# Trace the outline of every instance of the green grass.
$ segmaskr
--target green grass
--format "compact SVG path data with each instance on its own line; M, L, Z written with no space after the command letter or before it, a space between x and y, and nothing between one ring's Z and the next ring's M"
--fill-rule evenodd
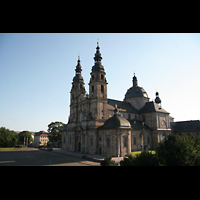
M21 146L15 147L0 147L0 150L10 150L17 149L21 149L22 147L23 146L23 148L27 148L23 145L19 145Z
M134 156L136 156L136 155L141 153L141 151L135 151L130 153ZM153 150L149 150L149 152L153 152L151 153L155 154L155 151Z

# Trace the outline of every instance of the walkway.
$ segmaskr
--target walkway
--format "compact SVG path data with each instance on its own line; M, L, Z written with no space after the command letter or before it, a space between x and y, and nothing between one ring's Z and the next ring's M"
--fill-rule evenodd
M53 152L58 153L69 155L76 157L83 158L85 159L94 161L99 162L103 160L104 160L104 159L106 156L99 155L85 154L74 152L69 151L59 148L55 148L54 147ZM118 157L112 157L112 161L113 159L117 164L118 162ZM123 157L119 157L119 161L123 160Z

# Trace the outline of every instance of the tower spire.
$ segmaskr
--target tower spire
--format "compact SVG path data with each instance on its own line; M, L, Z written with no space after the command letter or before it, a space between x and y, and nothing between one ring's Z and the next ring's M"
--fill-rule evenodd
M75 72L75 77L73 78L73 82L84 82L83 78L81 74L82 68L80 62L81 62L80 59L80 54L78 57L77 65L75 70L76 74Z
M159 98L159 94L156 90L156 94L155 92L156 95L155 102L156 103L161 105L161 99Z
M137 87L138 85L137 76L136 78L135 73L134 71L133 83L133 87Z
M99 42L97 42L96 52L94 58L95 63L93 67L92 68L92 72L95 71L104 71L104 68L102 64L101 63L102 58L101 55L100 51Z

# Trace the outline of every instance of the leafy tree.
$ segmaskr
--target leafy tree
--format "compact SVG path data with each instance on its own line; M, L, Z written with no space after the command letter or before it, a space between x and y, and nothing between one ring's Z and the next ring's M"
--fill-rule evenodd
M107 156L104 160L100 162L101 166L117 166L118 164L111 160L113 158L111 156Z
M22 131L24 132L20 132L19 135L19 141L23 143L24 142L24 138L25 138L25 142L26 144L26 139L28 136L28 143L32 142L33 140L33 139L30 132L28 131Z
M47 130L49 133L49 140L53 142L53 143L57 142L60 145L61 144L62 132L65 125L64 123L60 122L56 121L58 122L51 122L48 126L48 130Z
M124 160L120 161L120 165L123 166L157 166L159 165L159 161L156 155L151 152L146 151L142 151L144 152L141 152L141 154L137 154L136 156L131 155L133 154L128 155L128 158L124 158Z
M18 142L18 135L13 131L9 131L11 130L4 128L6 127L1 127L0 130L0 146L3 147L14 147Z
M194 137L192 134L188 137L184 138L183 137L171 134L167 138L163 143L159 143L157 148L156 149L156 155L157 155L161 165L172 166L190 166L199 165L200 163L200 141L199 137L196 141L194 141Z

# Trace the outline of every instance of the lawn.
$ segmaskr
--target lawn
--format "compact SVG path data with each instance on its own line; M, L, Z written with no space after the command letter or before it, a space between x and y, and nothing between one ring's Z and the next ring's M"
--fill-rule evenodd
M141 151L135 151L130 153L134 156L136 156L136 155L141 153ZM153 150L149 150L149 152L153 152L151 153L155 154L155 151Z
M20 145L16 147L0 147L0 150L11 150L16 149L27 148L23 145Z

